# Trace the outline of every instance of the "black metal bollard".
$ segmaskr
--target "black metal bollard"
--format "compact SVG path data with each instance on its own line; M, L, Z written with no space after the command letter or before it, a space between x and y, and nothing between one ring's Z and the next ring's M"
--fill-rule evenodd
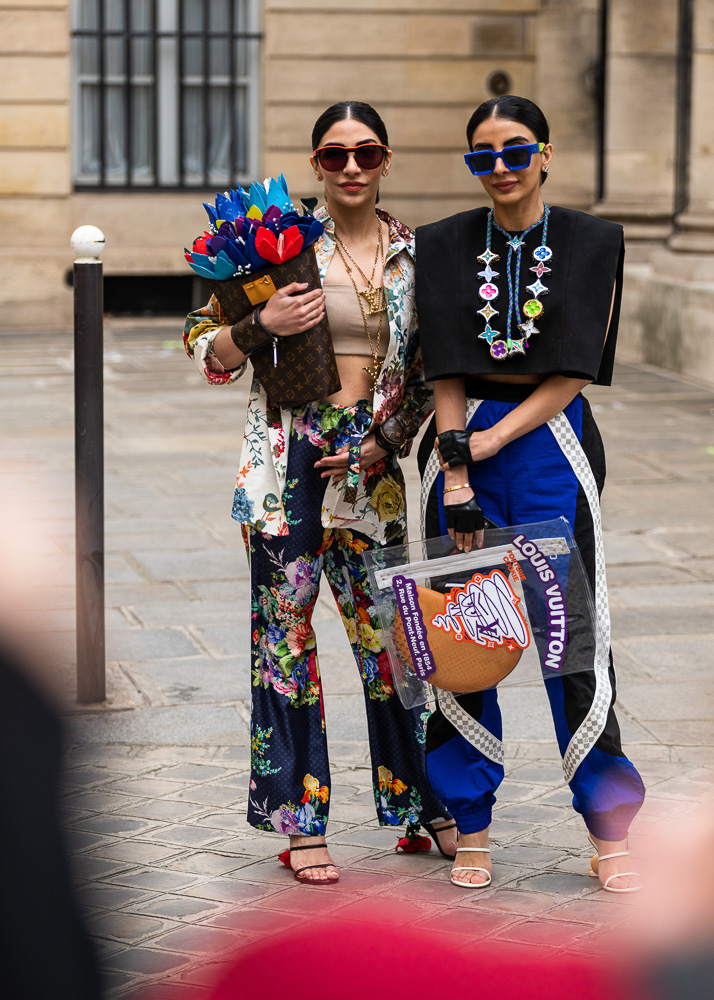
M104 246L104 236L96 227L82 226L73 233L70 245L80 256L74 261L75 465L77 695L78 703L102 702L106 697L104 575L104 479L103 456L103 288L102 265L99 256Z

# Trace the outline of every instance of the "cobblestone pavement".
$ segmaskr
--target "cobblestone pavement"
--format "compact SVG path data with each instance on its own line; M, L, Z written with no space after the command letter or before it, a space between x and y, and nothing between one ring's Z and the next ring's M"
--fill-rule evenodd
M245 822L249 757L249 671L246 630L248 573L238 530L229 515L247 384L220 391L202 384L177 343L177 325L112 321L107 327L105 365L108 699L102 706L78 708L74 703L73 470L71 336L65 332L25 332L19 337L0 334L4 362L0 377L0 539L5 557L0 589L6 622L22 634L68 716L64 806L80 897L99 949L109 996L195 997L236 951L320 913L339 912L340 921L377 916L397 900L401 919L469 943L488 936L547 951L562 947L609 955L621 930L635 919L637 898L605 895L586 873L590 856L582 823L569 806L542 685L514 686L503 691L508 765L493 824L494 883L488 890L466 893L447 884L447 863L437 854L395 855L396 830L379 830L374 815L360 684L329 592L319 598L316 616L333 770L330 844L342 875L339 885L319 892L299 886L275 858L286 838L254 831ZM620 679L619 712L627 751L643 772L649 797L632 830L635 857L676 819L685 822L711 800L712 749L710 652L714 590L714 391L646 366L620 366L613 389L588 389L608 450L609 472L604 509L615 654ZM417 484L413 458L407 466L412 498Z

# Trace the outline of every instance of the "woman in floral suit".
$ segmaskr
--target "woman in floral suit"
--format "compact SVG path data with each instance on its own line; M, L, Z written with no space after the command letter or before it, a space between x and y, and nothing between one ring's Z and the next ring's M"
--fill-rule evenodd
M343 388L330 398L287 410L272 404L257 379L252 385L232 516L242 524L250 554L252 594L251 629L253 683L250 797L247 819L253 826L290 835L290 863L301 881L320 884L338 880L324 841L330 798L330 778L317 651L311 619L323 571L335 597L364 686L377 815L381 825L441 824L440 846L452 854L455 844L445 809L431 791L423 770L424 716L404 709L395 694L382 635L361 556L365 550L404 541L406 524L404 480L396 456L408 454L410 442L431 409L431 397L423 382L414 308L414 240L410 230L376 206L380 178L389 173L391 154L383 121L369 105L346 101L325 111L314 128L312 165L318 180L324 182L327 208L316 211L325 231L315 247L324 291L292 285L278 291L260 310L258 324L271 336L291 336L315 325L327 308ZM206 307L188 315L185 331L186 348L209 384L234 383L246 370L245 324L257 323L254 314L232 328L222 326L214 297ZM357 491L347 486L348 444L362 439Z

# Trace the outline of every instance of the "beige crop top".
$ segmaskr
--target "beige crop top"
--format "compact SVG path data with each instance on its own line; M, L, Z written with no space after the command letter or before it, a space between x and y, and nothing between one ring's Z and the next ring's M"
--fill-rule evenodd
M322 286L326 299L326 311L332 337L335 355L356 355L369 357L371 352L358 299L353 285L327 283ZM368 305L365 300L363 307L373 342L376 348L380 314L368 314ZM381 343L379 349L380 356L384 357L387 349L389 333L387 314L385 310L382 314Z

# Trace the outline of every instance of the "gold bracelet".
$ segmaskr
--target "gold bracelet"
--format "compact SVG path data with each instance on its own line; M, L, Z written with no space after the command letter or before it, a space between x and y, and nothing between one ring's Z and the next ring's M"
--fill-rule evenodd
M444 489L443 493L447 493L452 491L459 490L465 488L470 488L470 483L466 483Z

